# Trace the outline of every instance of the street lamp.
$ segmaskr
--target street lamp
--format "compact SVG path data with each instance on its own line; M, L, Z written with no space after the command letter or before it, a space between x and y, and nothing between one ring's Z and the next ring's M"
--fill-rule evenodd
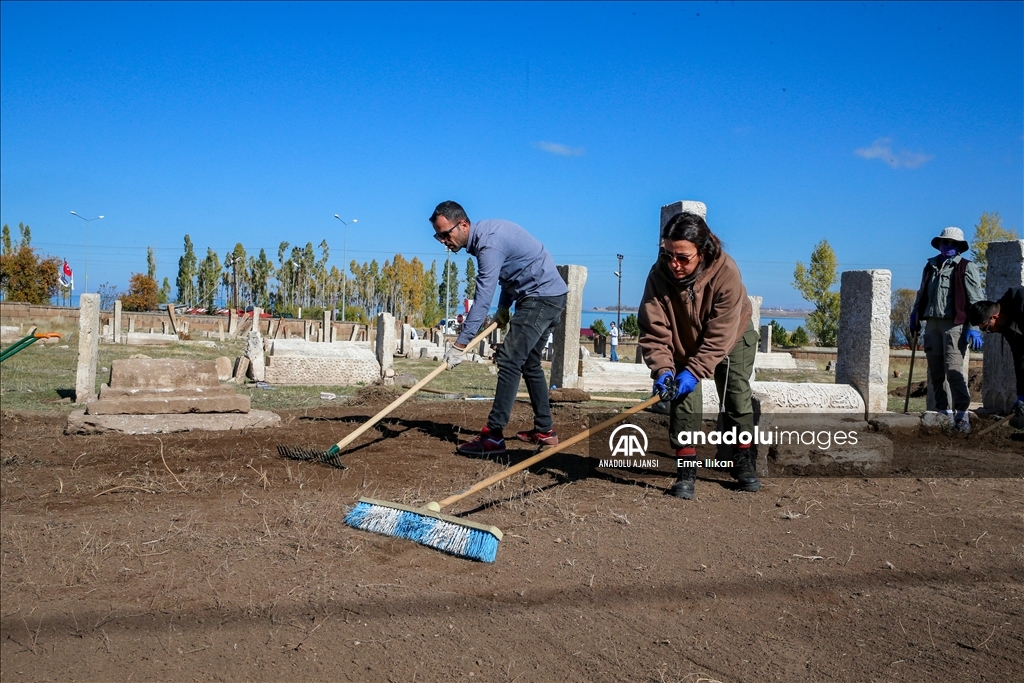
M88 228L88 224L92 221L99 219L103 219L104 215L101 215L91 219L87 219L73 211L70 211L71 214L81 219L87 223L85 237L85 293L89 293L88 284L88 237L89 233Z
M342 271L343 279L342 323L346 321L347 293L347 270L348 266L347 257L347 229L348 225L357 223L359 221L354 218L349 222L344 221L338 214L334 214L335 218L344 224L344 244L343 267Z
M618 271L614 272L614 274L618 279L618 290L617 311L616 326L619 330L621 335L621 290L622 266L623 254L617 254L618 264Z

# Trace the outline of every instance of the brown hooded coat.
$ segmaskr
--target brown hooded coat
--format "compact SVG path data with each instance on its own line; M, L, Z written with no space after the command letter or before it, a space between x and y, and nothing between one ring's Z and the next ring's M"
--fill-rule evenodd
M750 324L752 308L735 261L724 252L699 274L690 289L682 287L668 269L668 265L660 259L651 267L638 315L640 331L639 343L646 363L652 370L652 377L656 378L665 370L677 373L681 369L688 369L699 379L713 377L716 366L731 352Z

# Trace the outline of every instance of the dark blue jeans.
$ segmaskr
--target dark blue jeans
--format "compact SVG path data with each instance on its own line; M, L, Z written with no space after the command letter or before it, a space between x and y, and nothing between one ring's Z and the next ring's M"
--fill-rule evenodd
M541 353L546 344L548 334L554 330L565 308L567 295L554 297L529 297L516 302L515 312L509 323L508 332L497 354L495 361L498 367L498 377L494 401L486 426L492 430L503 430L509 419L521 379L525 379L534 414L534 427L542 431L551 430L552 423L547 384L541 364Z

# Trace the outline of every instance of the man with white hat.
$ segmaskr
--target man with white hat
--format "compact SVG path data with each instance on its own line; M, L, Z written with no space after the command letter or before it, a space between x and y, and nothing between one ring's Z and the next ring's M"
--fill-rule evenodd
M973 304L984 299L979 271L976 264L960 256L970 248L960 227L947 227L930 243L940 253L928 260L923 272L921 284L910 317L910 328L916 335L924 322L923 343L928 365L928 378L934 392L936 410L945 414L952 420L955 430L966 433L970 431L968 413L970 396L963 370L966 349L980 350L983 342L977 327L969 325L968 314ZM943 384L947 380L952 394L952 408Z

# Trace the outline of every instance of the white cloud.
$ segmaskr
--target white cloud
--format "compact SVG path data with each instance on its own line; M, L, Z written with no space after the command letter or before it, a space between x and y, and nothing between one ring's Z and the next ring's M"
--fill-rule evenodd
M585 154L585 148L581 147L570 147L560 143L541 141L533 143L533 146L545 152L556 155L565 157L576 156L581 156Z
M934 158L934 156L920 152L914 152L904 149L897 152L892 151L892 138L879 138L874 141L871 146L854 150L855 154L865 159L879 159L894 168L918 168Z

